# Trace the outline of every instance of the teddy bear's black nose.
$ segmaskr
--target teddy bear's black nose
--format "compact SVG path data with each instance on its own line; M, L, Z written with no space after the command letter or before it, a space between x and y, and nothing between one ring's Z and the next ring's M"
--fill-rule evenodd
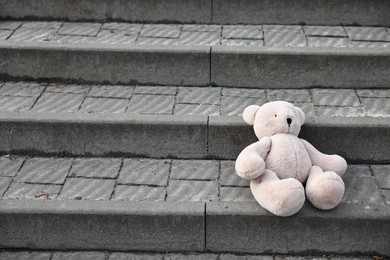
M292 119L291 118L287 118L287 122L289 126L292 122Z

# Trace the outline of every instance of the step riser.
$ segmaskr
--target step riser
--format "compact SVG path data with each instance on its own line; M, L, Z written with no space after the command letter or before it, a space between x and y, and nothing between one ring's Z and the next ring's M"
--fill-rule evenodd
M334 0L325 2L318 0L314 1L298 0L291 1L285 0L271 1L241 0L237 1L225 0L205 0L199 1L191 0L187 1L173 0L166 1L162 4L156 0L135 0L131 1L121 0L108 1L102 0L97 1L89 0L70 4L65 0L53 2L49 0L41 0L32 2L27 0L18 0L14 1L0 0L0 17L15 19L33 19L85 21L96 20L111 20L135 22L180 23L253 24L311 24L330 25L349 24L372 25L390 25L390 18L388 14L390 10L390 3L385 0L356 1L352 0L344 0L340 1Z
M135 47L111 46L81 45L57 46L53 44L18 44L7 42L0 47L1 71L0 79L31 79L68 80L81 83L89 82L94 83L123 84L176 85L194 85L203 86L208 85L259 88L281 87L288 88L300 88L316 86L326 87L357 88L387 88L390 83L390 51L386 49L380 50L374 49L364 50L333 50L322 48L307 50L280 48L247 49L227 47L213 47L210 54L210 47L187 47L183 46L159 47Z

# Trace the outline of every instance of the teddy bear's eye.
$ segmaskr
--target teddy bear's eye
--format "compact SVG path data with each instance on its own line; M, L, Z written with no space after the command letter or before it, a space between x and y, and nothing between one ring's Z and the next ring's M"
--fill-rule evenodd
M273 115L276 117L277 117L277 114Z

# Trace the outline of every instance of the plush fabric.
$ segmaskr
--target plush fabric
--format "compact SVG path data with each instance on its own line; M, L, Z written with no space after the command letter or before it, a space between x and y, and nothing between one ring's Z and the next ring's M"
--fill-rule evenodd
M346 171L347 165L346 161L340 156L323 154L308 142L297 137L305 120L304 112L290 103L282 101L268 102L262 106L251 105L244 110L243 117L248 124L253 125L254 131L259 141L248 146L238 156L235 167L238 175L245 179L251 180L250 187L253 195L258 203L267 210L278 216L290 216L298 212L302 207L305 201L305 194L310 202L317 208L325 210L334 208L341 202L345 189L343 181L340 176ZM306 189L302 186L306 181Z

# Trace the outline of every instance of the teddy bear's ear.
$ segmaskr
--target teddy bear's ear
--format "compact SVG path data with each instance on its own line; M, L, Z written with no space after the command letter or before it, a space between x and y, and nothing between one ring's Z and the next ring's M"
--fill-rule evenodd
M251 125L255 124L254 123L255 118L256 114L260 107L260 106L255 105L251 105L247 107L246 107L243 113L243 118L245 122Z
M301 108L297 107L295 107L296 112L299 118L300 118L301 124L302 125L304 124L305 120L305 114Z

